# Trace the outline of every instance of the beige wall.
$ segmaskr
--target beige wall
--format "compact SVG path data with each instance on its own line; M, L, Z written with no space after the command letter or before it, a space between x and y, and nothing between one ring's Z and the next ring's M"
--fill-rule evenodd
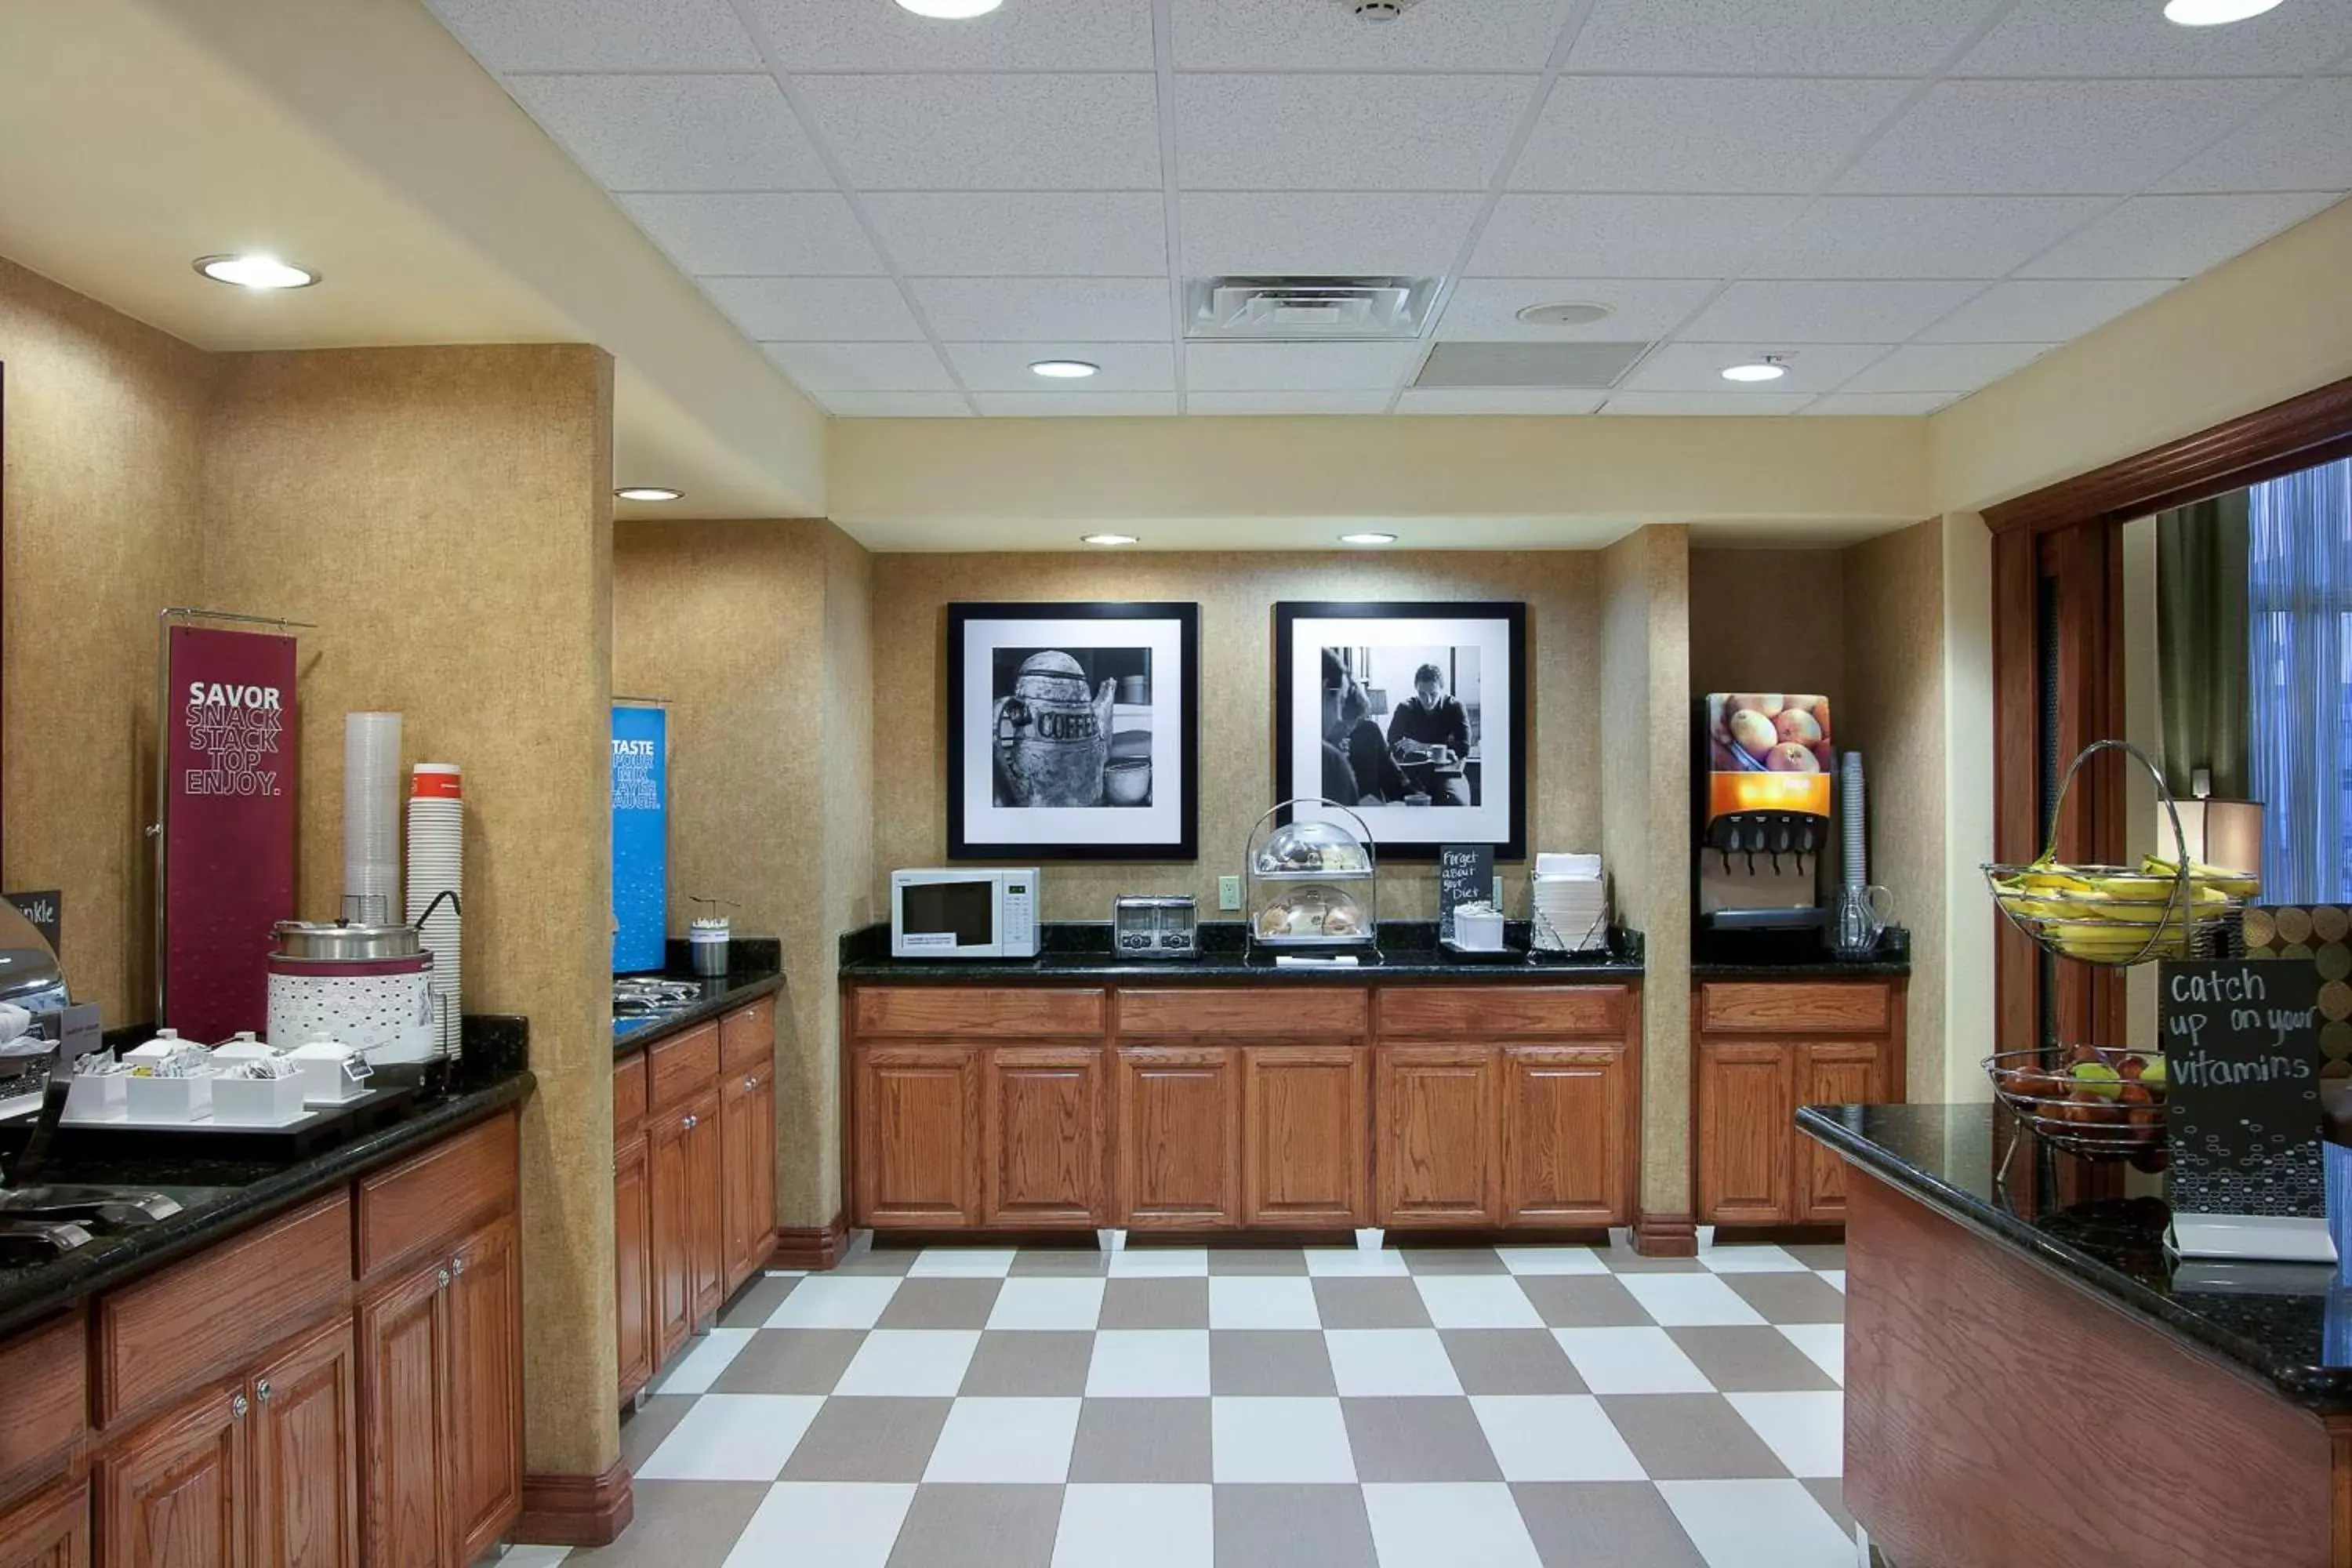
M153 1016L152 852L141 828L154 814L158 611L194 599L205 416L215 363L187 345L0 259L0 576L5 576L4 729L0 729L0 880L12 889L55 888L64 890L64 964L77 1000L98 1002L109 1027Z
M610 359L589 346L320 351L236 356L225 361L203 498L205 600L318 623L303 638L299 908L331 915L341 890L341 714L361 708L401 710L407 760L451 760L465 766L467 801L465 1003L468 1010L527 1014L538 1089L524 1110L522 1243L528 1469L595 1474L617 1458L612 1240L609 998Z

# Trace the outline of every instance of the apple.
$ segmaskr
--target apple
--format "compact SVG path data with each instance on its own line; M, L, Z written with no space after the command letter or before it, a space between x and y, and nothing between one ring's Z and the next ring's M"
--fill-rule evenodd
M1734 712L1729 726L1733 742L1759 762L1764 762L1778 742L1778 733L1770 718L1754 709L1742 709Z
M2114 1101L2120 1092L2121 1076L2116 1068L2102 1061L2077 1062L2071 1069L2076 1094Z
M1765 760L1768 771L1792 773L1820 773L1822 770L1821 762L1810 747L1799 743L1790 742L1770 747Z
M1776 732L1780 742L1802 743L1810 747L1822 739L1822 728L1811 713L1789 708L1778 715L1774 721Z

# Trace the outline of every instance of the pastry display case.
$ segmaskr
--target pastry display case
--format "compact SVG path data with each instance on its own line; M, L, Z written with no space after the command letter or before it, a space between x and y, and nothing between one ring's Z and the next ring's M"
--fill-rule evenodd
M1261 817L1252 832L1245 852L1246 905L1252 945L1276 951L1370 948L1377 937L1377 859L1369 828L1354 810L1327 799L1307 797L1282 803Z

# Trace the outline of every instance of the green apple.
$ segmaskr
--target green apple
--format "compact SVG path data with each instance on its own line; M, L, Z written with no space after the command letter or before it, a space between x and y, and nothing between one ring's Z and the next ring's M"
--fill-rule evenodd
M2139 1081L2160 1092L2168 1086L2168 1079L2166 1058L2158 1054L2148 1058Z
M2075 1064L2072 1069L2072 1075L2077 1089L2110 1100L2116 1100L2120 1092L2121 1076L2116 1069L2104 1062L2089 1061Z

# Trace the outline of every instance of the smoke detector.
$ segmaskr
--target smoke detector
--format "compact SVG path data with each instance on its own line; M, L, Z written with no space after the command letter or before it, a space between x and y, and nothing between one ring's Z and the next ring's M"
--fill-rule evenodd
M1388 22L1400 18L1418 0L1338 0L1341 6L1360 20L1370 22Z
M1186 285L1186 337L1194 340L1244 339L1259 341L1408 340L1417 337L1424 326L1437 280L1433 278L1381 277L1219 277L1191 279Z

